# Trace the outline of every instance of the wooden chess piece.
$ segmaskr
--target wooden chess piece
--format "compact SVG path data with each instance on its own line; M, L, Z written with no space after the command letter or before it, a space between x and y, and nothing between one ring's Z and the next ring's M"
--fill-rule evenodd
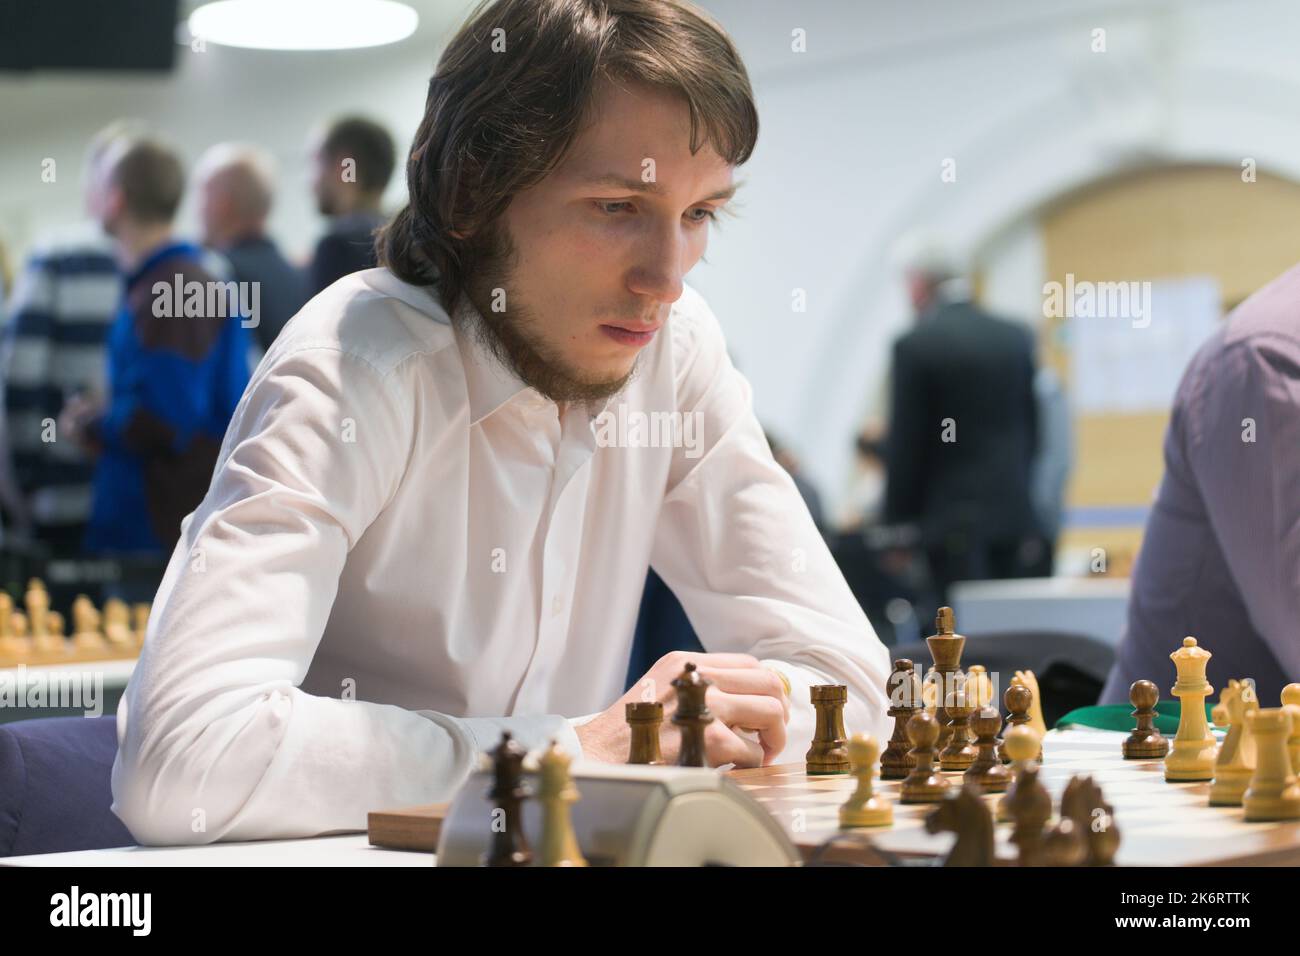
M1245 821L1275 821L1300 819L1300 786L1292 769L1286 747L1286 739L1290 732L1291 717L1282 707L1276 708L1259 708L1245 717L1256 742L1256 769L1242 801Z
M975 709L972 701L968 699L963 688L949 697L945 704L945 709L950 720L951 730L949 742L940 755L940 769L946 771L965 771L974 763L977 753L969 738L969 720Z
M148 622L151 611L151 604L147 602L138 602L132 605L132 626L136 648L139 649L143 647Z
M994 820L976 785L968 783L963 786L951 788L940 800L937 807L925 816L925 828L928 833L951 832L958 836L944 859L942 866L992 866L994 862Z
M956 682L956 676L960 671L960 662L966 638L954 632L955 622L952 607L943 606L938 609L935 625L936 633L926 638L926 642L932 656L937 677L936 691L937 697L935 716L938 722L939 732L936 746L941 752L947 745L952 732L951 723L944 706Z
M679 729L681 738L677 766L707 767L705 736L706 728L714 719L705 702L707 690L711 683L699 673L694 662L687 662L681 675L671 683L677 693L677 705L671 721Z
M1254 739L1245 716L1258 709L1253 684L1230 678L1211 714L1216 726L1229 728L1217 753L1214 769L1214 779L1209 791L1209 805L1214 806L1239 806L1254 773L1256 756Z
M922 709L921 685L912 661L906 658L893 661L893 670L887 682L886 690L890 703L887 715L894 718L894 725L891 737L881 758L881 780L900 780L906 777L915 764L910 754L911 746L907 737L906 725L911 716Z
M847 744L847 750L851 765L851 771L857 782L856 788L847 801L839 808L840 828L891 826L893 822L893 806L887 797L873 793L873 778L880 749L874 737L857 733Z
M630 729L630 742L628 763L642 765L664 765L660 744L660 733L663 716L663 704L659 701L638 701L625 704L625 717Z
M1043 714L1042 703L1039 686L1034 672L1030 670L1017 670L1009 683L1027 687L1031 693L1031 700L1028 712L1030 725L1039 733L1041 739L1048 733ZM1042 759L1041 754L1038 760Z
M816 713L816 721L814 735L806 757L806 774L814 775L848 774L851 766L846 746L847 738L843 720L843 710L847 700L847 685L818 685L810 687L810 697Z
M1086 842L1077 825L1072 819L1065 817L1060 819L1043 834L1041 844L1039 865L1055 867L1071 867L1085 864L1087 857Z
M913 746L912 753L916 766L902 782L900 792L901 803L907 804L937 802L949 788L948 781L933 770L935 747L939 729L937 719L924 711L920 711L909 719L907 727L909 739Z
M1139 679L1130 686L1130 701L1134 708L1130 716L1136 718L1136 726L1122 744L1122 751L1124 759L1163 759L1168 751L1168 741L1155 726L1156 706L1159 699L1159 689L1153 681Z
M1288 683L1281 692L1281 701L1284 710L1291 714L1292 719L1290 736L1287 741L1287 747L1293 772L1300 778L1300 683ZM1293 706L1297 711L1290 711Z
M523 763L527 752L505 731L496 750L490 751L494 777L488 796L493 805L492 834L489 850L484 856L484 865L491 867L517 867L531 865L533 857L522 824L522 803L531 794L523 778Z
M1012 779L1006 793L997 803L996 819L1005 823L1011 819L1008 802L1015 792L1023 772L1033 764L1035 770L1037 764L1036 755L1039 751L1038 735L1029 724L1020 724L1007 729L1002 747L1012 762L1011 769Z
M539 775L538 798L543 810L542 839L540 849L540 865L548 867L584 867L589 865L581 852L571 821L570 806L581 798L570 774L571 757L553 740L551 745L539 760Z
M1005 690L1003 700L1008 712L1005 731L1009 731L1016 726L1029 725L1031 719L1028 712L1032 701L1032 691L1023 684L1017 684L1013 683ZM999 758L1004 763L1010 763L1011 759L1005 750L1005 737L998 749ZM1041 750L1035 759L1041 759Z
M997 757L997 734L1002 726L1002 717L996 708L986 705L970 720L977 737L976 742L977 756L964 775L964 782L977 785L983 793L1004 793L1009 785L1011 774Z
M1100 788L1090 776L1076 775L1070 779L1063 792L1060 804L1060 815L1073 821L1077 830L1083 837L1086 850L1085 864L1091 866L1106 866L1112 863L1120 843L1121 833L1115 822L1113 807L1105 801Z
M83 659L98 659L104 657L109 647L100 630L100 613L86 595L80 594L74 599L72 611L74 630L72 638L74 652Z
M104 635L111 652L117 656L134 656L137 650L130 624L130 611L128 605L119 598L113 597L105 602L103 611Z
M992 705L995 696L993 684L984 665L973 664L966 668L966 680L967 692L972 698L976 716L982 708Z
M13 627L13 601L6 592L0 591L0 666L13 666L30 662L34 651L33 642L24 635L15 634Z
M1039 769L1034 757L1039 748L1039 734L1028 724L1010 728L1004 740L1004 745L1016 768L1016 776L1006 794L998 803L998 819L1012 821L1013 829L1010 839L1019 849L1019 862L1023 867L1040 865L1045 826L1052 816L1052 798L1039 779Z
M1165 779L1171 781L1203 781L1213 779L1216 753L1216 742L1209 729L1203 700L1214 690L1206 679L1206 669L1211 653L1198 646L1196 638L1188 636L1184 640L1181 648L1170 655L1176 666L1177 678L1171 693L1180 700L1180 716L1178 728L1171 750L1165 760Z

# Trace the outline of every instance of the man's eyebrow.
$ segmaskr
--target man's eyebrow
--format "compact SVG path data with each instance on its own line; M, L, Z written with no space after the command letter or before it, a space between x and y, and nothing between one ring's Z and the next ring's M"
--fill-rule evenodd
M664 191L662 185L656 182L645 182L639 179L626 177L611 173L579 178L583 186L600 186L620 188L633 192L661 195ZM729 200L734 196L740 184L734 183L730 186L705 197L701 201L710 201Z

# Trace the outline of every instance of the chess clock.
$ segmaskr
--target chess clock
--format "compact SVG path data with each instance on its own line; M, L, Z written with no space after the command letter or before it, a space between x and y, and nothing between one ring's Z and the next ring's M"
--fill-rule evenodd
M572 825L582 852L591 865L634 866L783 866L799 864L800 855L775 819L734 782L716 770L690 767L587 764L574 762L572 779L581 796L571 807ZM482 769L473 772L454 798L443 824L436 852L439 866L478 866L490 844L495 811L487 794L492 785L492 770ZM523 825L528 842L535 849L541 841L542 811L536 799L527 799L523 806ZM523 774L531 793L537 793L536 771Z

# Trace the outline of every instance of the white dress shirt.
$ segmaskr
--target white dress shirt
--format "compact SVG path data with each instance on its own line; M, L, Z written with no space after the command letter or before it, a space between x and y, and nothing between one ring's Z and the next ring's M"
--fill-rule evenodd
M847 729L887 737L888 656L838 571L789 475L774 461L752 409L750 387L729 361L719 324L699 294L688 288L639 360L639 373L603 408L556 406L491 359L474 336L457 333L433 293L373 268L341 279L309 302L285 328L256 370L229 426L208 494L188 518L153 605L144 650L118 711L119 752L112 772L114 810L142 843L179 843L295 837L365 827L368 811L449 800L476 760L507 728L528 748L555 738L580 758L575 718L606 709L622 695L646 569L652 565L681 600L707 651L748 653L783 672L793 687L788 746L779 761L803 760L815 727L809 685L848 684ZM697 430L665 428L672 412L688 413ZM660 428L637 428L638 413L659 412Z

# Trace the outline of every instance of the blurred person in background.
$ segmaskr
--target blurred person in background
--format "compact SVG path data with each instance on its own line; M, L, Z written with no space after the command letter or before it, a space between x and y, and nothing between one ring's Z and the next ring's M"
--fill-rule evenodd
M1117 651L1116 661L1101 694L1100 704L1128 704L1131 683L1168 673L1170 652L1189 634L1213 652L1206 674L1215 688L1248 674L1261 707L1276 705L1284 685L1300 678L1300 639L1295 628L1300 613L1300 368L1300 265L1287 272L1247 299L1198 351L1180 380L1163 443L1165 470L1148 517L1132 578L1126 629Z
M1033 337L1027 328L986 313L972 301L970 283L951 251L931 237L917 235L903 241L897 251L916 318L915 327L895 341L893 352L890 419L886 444L887 478L884 515L888 524L915 524L928 559L938 604L950 603L949 588L955 581L1027 577L1041 564L1044 545L1031 496L1031 476L1038 440L1038 405L1034 387L1035 369Z
M114 122L95 135L88 149L84 170L83 203L89 219L41 238L28 258L9 301L0 364L3 386L5 436L2 469L12 475L14 488L3 499L10 521L10 539L31 539L52 558L72 558L80 552L90 514L94 460L77 442L63 439L54 424L64 404L78 394L102 391L108 333L120 302L120 279L110 240L99 226L101 166L109 149L139 127L133 122Z
M97 212L104 231L113 238L116 259L125 276L125 287L108 339L107 398L76 396L64 407L57 424L61 441L68 435L97 457L86 548L93 552L165 558L179 538L181 520L199 504L207 490L225 429L249 379L249 336L219 257L173 235L173 221L185 186L181 161L171 148L148 136L114 141L96 167Z
M345 275L377 266L374 232L387 221L381 210L382 196L395 168L395 147L391 136L382 125L361 117L348 117L335 121L326 131L313 151L314 165L313 190L319 212L330 219L327 232L317 243L309 268L308 295L314 295Z
M267 233L266 223L273 204L275 186L273 161L265 151L249 145L228 143L211 147L199 161L196 176L203 244L221 253L229 263L236 282L258 282L258 310L252 330L262 351L268 350L284 326L306 301L306 285L302 274L290 264Z

